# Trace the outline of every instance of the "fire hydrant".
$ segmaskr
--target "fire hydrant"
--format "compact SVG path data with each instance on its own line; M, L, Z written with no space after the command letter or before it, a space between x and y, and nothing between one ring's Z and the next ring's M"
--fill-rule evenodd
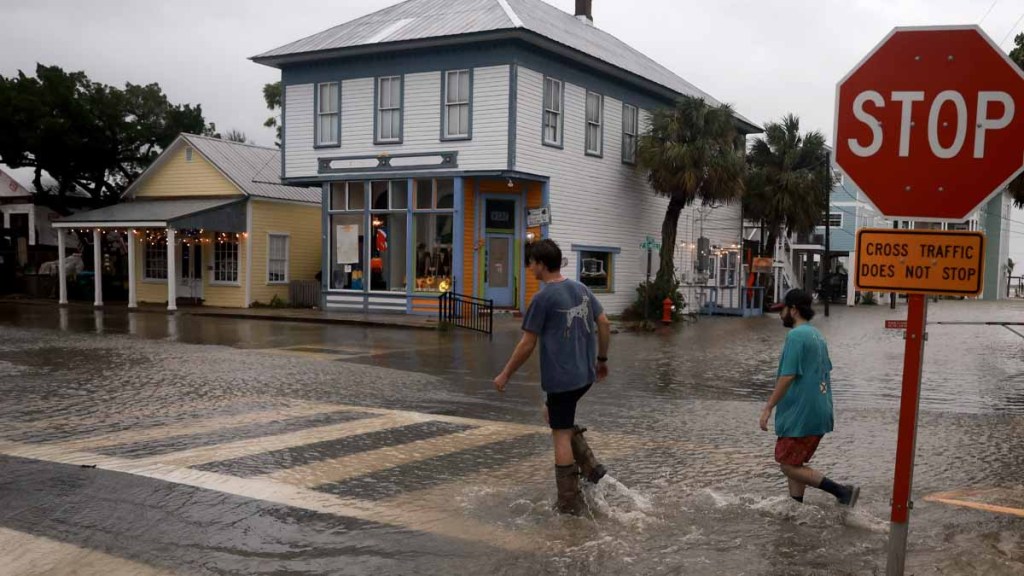
M663 302L663 314L661 319L662 323L667 325L672 323L672 313L675 308L673 302L671 298L666 297L666 298Z

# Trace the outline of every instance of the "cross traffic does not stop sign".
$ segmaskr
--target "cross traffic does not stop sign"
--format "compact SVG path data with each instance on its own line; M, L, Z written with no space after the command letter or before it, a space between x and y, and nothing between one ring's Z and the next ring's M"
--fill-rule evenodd
M838 84L835 141L836 161L884 216L942 220L963 220L980 204L998 192L1024 168L1024 73L976 26L931 28L896 28Z

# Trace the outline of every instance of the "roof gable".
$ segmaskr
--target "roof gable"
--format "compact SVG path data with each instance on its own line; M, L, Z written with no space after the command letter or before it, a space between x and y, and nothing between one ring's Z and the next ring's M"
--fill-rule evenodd
M11 176L2 170L0 170L0 197L9 198L22 198L31 197L32 193Z

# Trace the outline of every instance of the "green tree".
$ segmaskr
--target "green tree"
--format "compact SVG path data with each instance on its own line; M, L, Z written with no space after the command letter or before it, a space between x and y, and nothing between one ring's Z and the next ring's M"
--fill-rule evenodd
M1009 191L1013 199L1014 205L1019 208L1024 208L1024 173L1010 182L1008 186ZM1009 56L1021 69L1024 69L1024 33L1020 33L1014 37L1014 48L1010 51Z
M208 133L213 127L206 125L200 106L171 104L158 84L136 85L129 83L122 89L93 82L82 72L67 72L56 66L37 65L34 77L21 72L10 78L0 76L0 161L14 168L33 167L35 193L55 202L47 202L61 206L68 193L77 190L88 194L97 206L116 201L120 195L181 132ZM53 188L44 187L42 179L45 172L57 182Z
M743 195L745 166L732 109L727 105L712 108L701 98L682 97L674 108L655 110L652 114L650 129L639 138L638 162L641 169L647 172L648 179L656 194L670 199L662 225L660 265L655 282L660 296L674 285L674 252L680 215L684 208L698 200L705 204L729 202L739 199Z
M276 137L275 146L281 147L282 131L280 117L282 106L282 85L279 80L278 82L266 84L263 89L263 94L267 108L274 114L265 121L264 126L270 128L276 128Z
M236 129L230 129L223 137L223 139L231 142L244 143L249 143L249 139L245 133Z
M746 193L743 199L745 217L762 223L766 232L764 249L774 250L775 242L782 231L789 233L811 233L821 222L826 203L826 172L825 168L826 148L824 136L818 130L801 136L799 118L790 113L778 123L767 123L764 135L755 139L747 155Z

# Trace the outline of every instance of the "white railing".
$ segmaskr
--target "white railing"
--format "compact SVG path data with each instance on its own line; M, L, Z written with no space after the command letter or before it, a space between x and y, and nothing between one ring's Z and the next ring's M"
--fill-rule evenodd
M774 262L775 276L775 302L781 301L785 293L794 288L801 288L798 275L794 273L792 262L792 256L793 250L792 245L788 236L784 234L779 234L776 245Z

